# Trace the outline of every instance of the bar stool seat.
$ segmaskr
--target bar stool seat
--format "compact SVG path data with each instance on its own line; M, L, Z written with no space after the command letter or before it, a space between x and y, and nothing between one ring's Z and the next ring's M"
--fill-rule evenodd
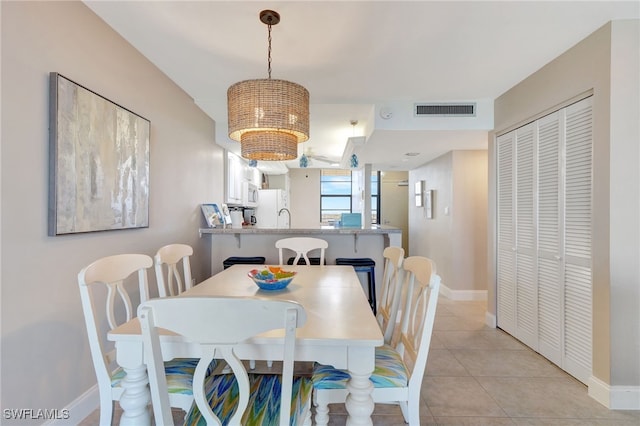
M223 261L223 269L226 269L233 265L238 264L249 264L264 265L267 258L260 256L255 256L253 257L229 257Z
M309 257L310 265L320 265L320 257ZM294 261L295 261L295 257L290 257L287 261L287 265L293 265ZM306 265L304 258L300 258L297 264L300 265ZM325 258L324 264L326 265L326 260Z
M353 266L356 272L360 272L367 273L368 283L368 299L373 313L376 314L377 307L375 283L375 261L370 258L336 258L335 265L348 265Z

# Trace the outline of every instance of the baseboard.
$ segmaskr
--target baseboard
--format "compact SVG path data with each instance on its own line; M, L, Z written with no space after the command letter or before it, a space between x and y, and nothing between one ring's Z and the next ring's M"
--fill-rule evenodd
M497 326L496 318L495 314L493 314L489 312L485 312L485 324L490 327L492 328L496 328Z
M588 382L588 395L595 400L603 405L608 408L610 407L610 392L609 385L596 378L592 376Z
M65 408L69 414L69 419L60 419L50 420L44 423L43 426L70 426L79 424L83 420L97 409L99 408L99 393L97 383Z
M458 301L486 301L488 297L487 294L487 290L453 290L449 288L445 285L441 284L440 289L440 293L444 296L451 300Z
M592 376L588 382L588 392L589 396L611 410L640 410L640 386L611 386Z

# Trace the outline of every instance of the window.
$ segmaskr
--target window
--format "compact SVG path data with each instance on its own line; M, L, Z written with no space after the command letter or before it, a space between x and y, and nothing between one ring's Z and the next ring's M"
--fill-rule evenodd
M379 195L379 183L380 171L376 172L372 172L371 177L371 220L372 224L380 224L378 216L380 198Z
M351 213L360 211L360 198L358 191L357 179L350 170L322 169L320 182L321 186L321 223L327 223L339 221L342 213ZM379 199L379 172L372 173L371 180L371 207L372 223L378 223Z
M320 182L321 186L321 222L323 223L339 221L342 213L352 213L352 178L351 171L345 170L323 169L321 172L321 178Z

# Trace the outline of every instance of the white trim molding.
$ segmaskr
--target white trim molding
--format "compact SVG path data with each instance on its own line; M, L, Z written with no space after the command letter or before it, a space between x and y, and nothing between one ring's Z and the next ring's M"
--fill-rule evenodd
M487 290L453 290L449 288L445 285L441 284L440 291L441 294L451 300L458 301L486 301L488 297L487 294L488 294Z
M69 412L69 419L64 419L50 420L44 423L43 426L69 426L78 424L97 409L99 408L99 393L97 384L96 384L64 408Z
M640 386L612 386L592 376L589 380L588 385L588 392L589 396L608 408L614 410L640 410Z
M497 327L497 323L495 314L492 313L487 311L486 313L485 311L485 323L488 327L495 328Z

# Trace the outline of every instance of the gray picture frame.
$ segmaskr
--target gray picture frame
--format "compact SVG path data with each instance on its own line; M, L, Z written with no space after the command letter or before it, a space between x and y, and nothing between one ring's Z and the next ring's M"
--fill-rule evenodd
M418 207L423 207L424 205L423 193L425 184L423 180L420 180L415 182L414 186L415 206Z
M425 196L425 217L428 219L433 219L433 190L426 190L424 194Z
M50 77L49 182L48 235L52 236L100 231L145 228L149 227L149 161L150 121L56 72L51 72Z

